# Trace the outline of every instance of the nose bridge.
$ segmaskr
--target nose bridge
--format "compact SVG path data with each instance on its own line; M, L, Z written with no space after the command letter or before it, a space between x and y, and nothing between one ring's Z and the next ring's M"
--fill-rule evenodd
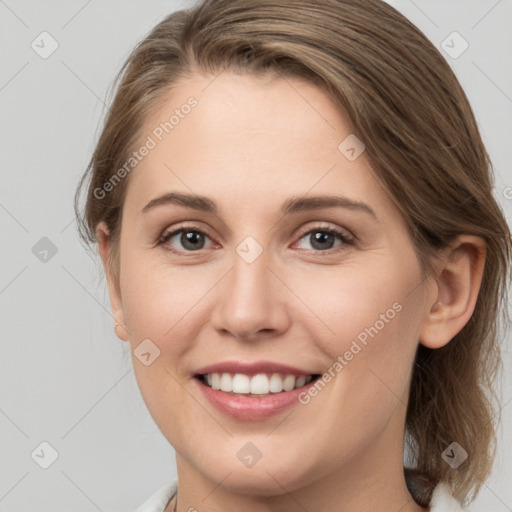
M231 284L229 294L237 299L237 303L241 305L245 302L250 302L254 308L266 303L263 291L268 288L268 272L266 259L261 256L254 261L250 262L246 261L238 255L233 258L233 269L231 273Z
M284 327L285 314L281 296L276 278L268 267L271 263L271 259L269 249L264 248L254 237L248 236L236 247L232 262L232 267L217 297L213 319L216 328L229 331L234 335L241 338L250 338L262 330L278 330Z

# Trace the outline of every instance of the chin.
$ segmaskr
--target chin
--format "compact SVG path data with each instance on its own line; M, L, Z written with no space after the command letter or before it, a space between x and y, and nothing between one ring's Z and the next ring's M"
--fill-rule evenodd
M201 460L201 466L196 466L206 477L214 482L222 482L222 486L230 492L256 496L278 496L283 494L284 490L293 491L309 483L315 478L310 475L315 474L312 468L306 468L304 458L300 456L304 452L297 448L294 452L287 455L275 450L274 455L262 454L260 459L251 466L247 467L240 461L238 457L231 454L217 457L214 467L202 467L205 459ZM244 451L239 458L244 459Z

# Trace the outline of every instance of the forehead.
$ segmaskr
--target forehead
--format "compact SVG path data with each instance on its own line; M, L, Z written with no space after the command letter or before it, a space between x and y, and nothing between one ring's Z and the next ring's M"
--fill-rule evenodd
M303 195L313 188L315 193L350 190L353 195L361 197L368 194L369 180L376 184L375 180L368 169L364 153L356 161L350 161L339 149L339 144L353 134L351 122L323 90L305 81L292 77L241 75L225 72L217 76L196 74L169 90L158 108L145 121L139 144L152 146L132 172L126 200L135 201L138 205L158 194L175 189L204 195L222 197L229 196L232 202L274 201L283 196Z

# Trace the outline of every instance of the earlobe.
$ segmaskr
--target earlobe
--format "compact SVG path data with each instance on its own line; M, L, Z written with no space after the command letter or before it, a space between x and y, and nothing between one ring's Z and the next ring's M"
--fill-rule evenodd
M123 341L129 341L129 338L128 333L125 326L120 324L116 322L114 328L116 336Z
M424 324L419 338L420 343L429 348L435 349L445 346L462 330L473 314L482 281L486 247L484 240L479 237L470 235L461 235L446 249L437 276L437 295L429 305Z
M115 320L114 329L117 337L124 341L129 341L129 335L125 323L124 312L122 304L119 279L112 270L112 259L110 233L106 223L103 221L98 224L96 230L96 234L99 253L102 261L107 283L109 294L112 313Z

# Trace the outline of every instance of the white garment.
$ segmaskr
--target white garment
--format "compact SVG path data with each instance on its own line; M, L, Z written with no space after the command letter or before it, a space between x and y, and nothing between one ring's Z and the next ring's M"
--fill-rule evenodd
M434 490L431 501L429 505L429 512L465 512L453 497L447 484L440 482ZM163 512L171 499L176 492L177 488L177 480L172 483L167 484L162 487L146 501L134 511L136 512Z
M163 512L171 499L177 490L177 480L170 484L166 484L162 487L146 501L133 512Z

